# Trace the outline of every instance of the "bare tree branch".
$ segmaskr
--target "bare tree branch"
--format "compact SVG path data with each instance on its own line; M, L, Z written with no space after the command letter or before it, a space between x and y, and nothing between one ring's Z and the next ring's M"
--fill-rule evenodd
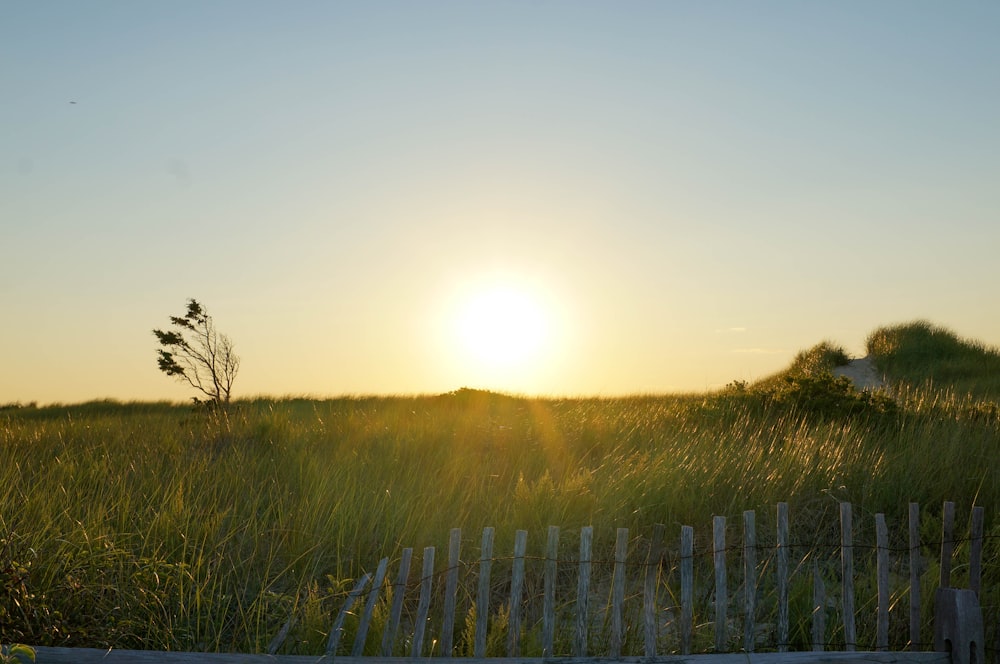
M231 340L225 335L217 332L212 318L197 300L189 299L185 316L169 316L173 330L154 329L153 333L161 346L158 350L158 368L167 375L174 377L202 393L215 403L226 403L230 401L232 386L239 369L240 361L234 351Z

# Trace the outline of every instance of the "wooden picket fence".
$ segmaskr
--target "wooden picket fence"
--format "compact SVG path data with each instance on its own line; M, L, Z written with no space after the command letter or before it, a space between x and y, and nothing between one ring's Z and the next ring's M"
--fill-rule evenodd
M680 528L679 591L669 607L661 606L664 585L659 575L666 550L664 525L654 527L639 578L631 581L642 590L626 595L629 530L617 529L610 579L596 582L592 573L595 563L592 527L580 529L578 559L559 561L560 528L549 526L544 557L532 559L527 554L527 531L516 531L512 557L494 557L494 528L483 529L474 594L468 591L470 627L461 659L467 663L544 662L555 659L574 664L603 661L678 662L696 659L699 664L735 664L747 661L787 664L810 662L888 662L980 664L985 657L982 615L978 601L982 576L983 508L973 507L969 539L968 589L951 588L955 535L955 503L943 504L939 587L935 595L933 651L921 638L921 548L918 504L909 504L909 641L905 651L890 652L890 552L885 515L875 514L875 545L877 610L874 651L858 651L855 600L855 548L852 504L840 502L839 589L840 623L828 630L826 582L815 558L812 567L811 652L790 652L789 592L794 568L790 556L788 504L777 505L774 555L770 563L777 605L773 623L759 625L759 579L756 516L752 510L742 513L742 545L727 547L725 517L713 518L711 542L713 653L692 655L695 633L695 532L689 525ZM278 655L296 621L292 615L272 641L266 654L215 654L57 648L37 648L37 664L73 662L117 664L207 662L223 664L273 662L286 664L339 660L354 664L373 664L434 656L453 659L458 653L454 629L458 615L462 533L458 528L451 531L443 592L435 588L435 547L424 548L417 598L406 596L414 550L403 548L394 582L389 580L389 558L382 558L375 571L358 579L332 623L323 656ZM741 553L741 603L742 634L733 634L727 552ZM541 561L541 607L526 606L527 561ZM378 643L367 638L380 597L390 604ZM510 591L499 598L493 580L494 562L510 564L509 584L504 576L499 585ZM674 653L661 653L666 615L676 639ZM441 601L439 633L429 640L433 599ZM521 650L530 628L541 656L522 657ZM507 621L502 653L497 653L497 612ZM765 652L757 652L761 630L773 635ZM575 572L575 594L567 587L566 562ZM608 593L611 598L601 607L591 606L592 597ZM831 629L843 637L831 647L825 639ZM595 641L607 647L605 652L590 652ZM633 635L631 653L626 653L626 634ZM403 621L404 605L411 607L410 620ZM594 639L593 628L598 624L606 629ZM641 608L626 604L641 595ZM534 608L534 620L527 626L528 608ZM737 640L739 653L726 653Z

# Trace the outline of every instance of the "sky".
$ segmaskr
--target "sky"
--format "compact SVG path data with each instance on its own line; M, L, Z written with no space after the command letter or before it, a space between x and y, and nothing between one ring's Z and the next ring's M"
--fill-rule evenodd
M921 318L992 346L1000 344L1000 222L1000 4L992 0L944 2L905 0L817 2L779 1L330 1L180 0L176 2L5 0L0 12L0 402L189 399L192 391L157 371L155 328L163 328L196 297L243 360L233 396L429 394L469 387L531 395L570 396L702 391L779 372L800 351L828 339L860 357L869 332Z

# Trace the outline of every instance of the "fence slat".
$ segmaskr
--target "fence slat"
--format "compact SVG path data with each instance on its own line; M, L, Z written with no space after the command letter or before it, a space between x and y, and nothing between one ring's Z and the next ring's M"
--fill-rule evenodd
M728 597L726 567L725 534L726 520L725 516L714 516L713 521L713 549L715 580L715 648L717 652L726 652L727 630L726 628Z
M754 651L755 619L755 613L757 586L756 563L756 539L755 512L751 510L743 512L744 539L743 553L744 573L744 587L745 591L744 602L744 650L749 653Z
M384 581L389 559L385 557L379 563L373 581L371 590L367 599L363 613L357 629L354 642L352 648L351 655L357 657L363 655L365 643L375 605Z
M981 589L982 567L982 553L984 529L984 507L974 507L972 513L970 532L970 557L969 578L970 588L978 597Z
M616 660L620 657L624 634L623 619L623 614L625 591L625 565L627 557L628 539L629 530L625 528L618 528L616 532L616 538L612 590L611 621L610 650L609 655Z
M813 562L813 603L812 626L812 651L823 651L825 647L826 617L826 599L825 584L819 566L818 562L814 557Z
M527 542L527 530L518 530L515 535L514 556L512 569L511 590L509 609L507 657L515 657L519 655L520 629L525 570L525 558Z
M422 655L424 639L428 620L434 572L435 547L425 547L423 554L423 566L421 580L420 594L418 604L417 615L412 644L412 657L416 658Z
M952 559L954 548L954 522L955 506L953 501L944 502L942 518L942 536L939 586L942 588L950 588L950 582Z
M343 629L343 625L347 615L357 598L360 596L371 577L371 573L367 573L358 580L355 586L349 594L335 621L328 637L326 649L326 656L332 656L335 652L339 644Z
M909 647L911 651L918 651L920 646L921 599L920 586L921 561L920 550L919 504L912 501L909 505L908 523L909 527L910 602L909 625L910 643Z
M269 644L266 652L269 655L275 655L281 647L286 639L288 634L297 621L296 617L293 613L283 625L276 636L272 640Z
M875 516L876 526L877 572L877 612L876 651L889 651L889 555L888 542L888 531L884 514L878 512Z
M482 537L480 565L475 620L474 657L478 658L485 657L489 611L491 565L493 553L494 528L485 526Z
M681 655L687 655L691 654L693 631L693 588L694 584L693 565L693 544L694 538L693 527L687 526L682 526L681 533L680 573L681 581Z
M788 504L783 502L777 504L777 556L776 567L778 603L777 632L777 646L778 652L788 652L789 630L789 552L788 548L789 528Z
M454 528L450 531L449 542L448 567L445 582L445 590L441 637L441 657L452 657L457 590L459 577L461 538L461 528Z
M589 606L589 589L590 581L593 529L591 525L581 528L578 580L576 627L576 632L574 646L574 652L576 656L583 657L587 656L588 638Z
M645 571L643 596L644 600L644 656L649 657L655 657L657 652L657 633L656 614L657 584L658 574L663 553L665 530L664 524L655 524Z
M555 609L555 592L557 577L557 565L559 546L559 534L560 530L558 526L548 526L546 556L544 568L543 613L543 657L554 657Z
M852 505L843 501L840 505L841 535L842 608L845 646L845 651L854 651L856 646L856 640L854 590L853 528L852 523Z
M396 582L392 587L393 596L389 621L384 630L380 653L384 657L392 656L393 647L401 616L404 597L412 556L412 548L403 548L398 574Z

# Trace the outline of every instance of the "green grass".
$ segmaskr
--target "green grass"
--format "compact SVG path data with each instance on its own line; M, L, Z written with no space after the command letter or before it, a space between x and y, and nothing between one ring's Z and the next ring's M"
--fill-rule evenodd
M992 400L1000 400L1000 350L985 345L977 341L961 339L952 332L924 321L910 323L876 329L867 339L866 347L879 369L891 375L896 382L904 383L910 388L952 393L958 396Z
M437 571L444 568L449 529L463 528L463 560L476 561L482 527L496 527L496 555L509 556L516 529L529 530L529 555L541 555L547 525L563 527L561 558L575 559L579 527L595 526L595 560L610 559L616 528L629 527L638 558L655 523L667 524L668 545L675 550L681 524L695 526L701 552L714 515L729 516L732 542L738 542L741 511L756 508L762 544L772 540L774 504L789 502L795 541L807 544L794 562L817 559L836 569L836 509L841 500L855 504L858 542L872 541L873 513L886 512L895 536L905 532L906 502L924 505L927 543L934 541L942 501L955 500L961 516L975 503L986 506L988 532L1000 535L992 516L1000 502L1000 478L995 471L999 439L996 400L969 400L919 375L893 395L858 393L828 372L847 355L826 341L798 357L788 371L755 385L735 384L717 393L604 399L525 399L472 390L427 397L248 400L214 412L167 404L97 402L73 406L7 407L0 414L0 642L128 648L261 652L292 613L298 618L284 652L322 653L328 629L352 581L387 555L397 561L403 546L416 550L411 581L418 574L422 547L438 546ZM893 359L907 356L907 339L898 336L891 353L874 352L882 367L895 380ZM460 633L475 589L475 564L464 571ZM807 604L812 581L801 571L795 582L793 601ZM999 603L996 572L988 566L990 607ZM498 599L509 562L500 561L494 574ZM676 584L675 556L661 570L664 580ZM369 643L377 640L387 608L382 604ZM502 650L498 616L492 616L494 647ZM700 629L697 643L710 648L711 625ZM803 645L809 626L797 622L794 637ZM1000 555L992 538L986 550L994 567ZM870 605L858 630L870 638ZM707 620L708 595L700 596L701 620ZM533 621L524 643L538 643ZM701 557L700 584L711 577ZM773 588L762 587L762 603L773 598ZM566 588L573 588L572 570L564 569ZM627 648L641 648L637 632Z

